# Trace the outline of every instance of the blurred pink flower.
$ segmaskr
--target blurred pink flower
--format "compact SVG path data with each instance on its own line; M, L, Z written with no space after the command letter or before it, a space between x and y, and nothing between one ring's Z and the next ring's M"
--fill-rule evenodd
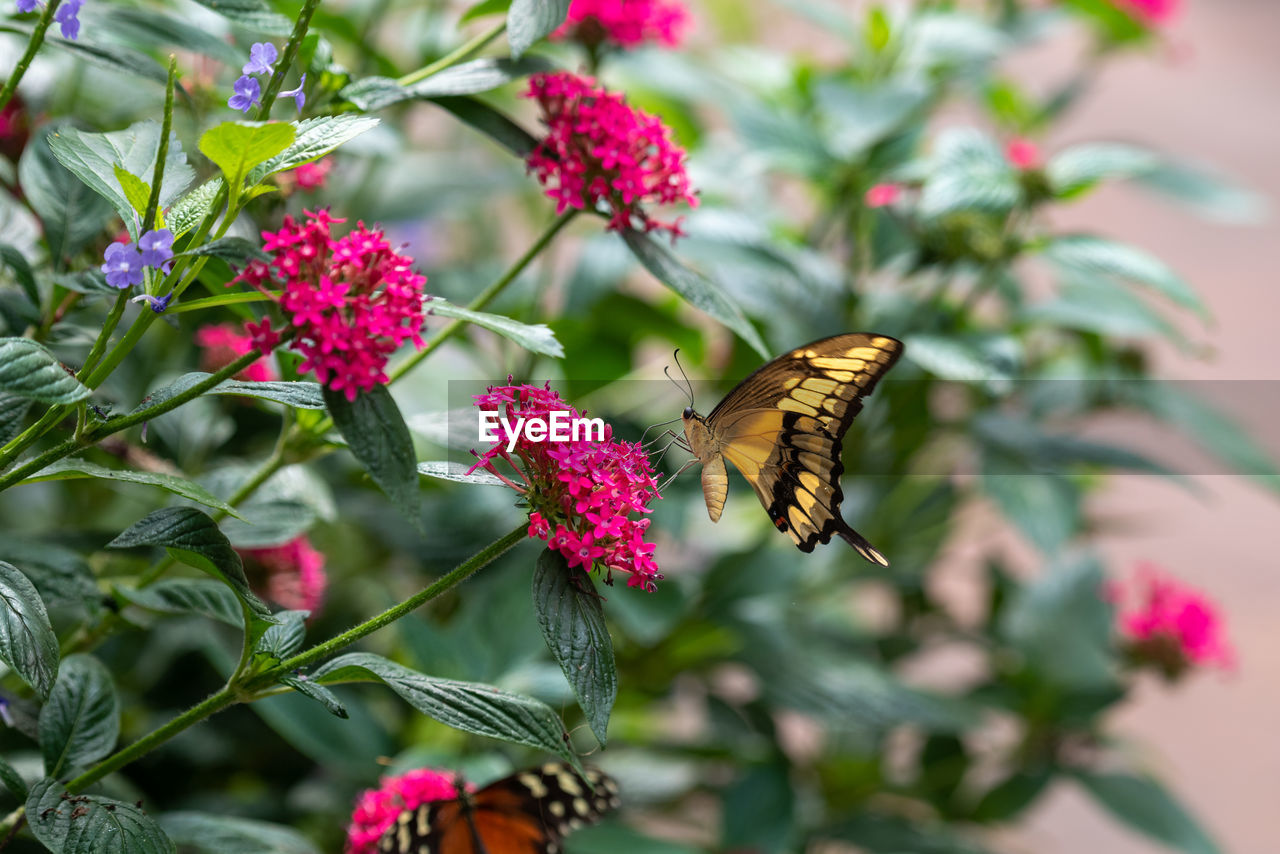
M201 359L201 368L207 372L215 372L241 356L251 352L254 347L250 336L242 333L230 324L204 325L196 330L194 341L204 350ZM273 364L265 357L256 361L236 375L236 379L255 382L270 381L278 378Z
M560 551L571 567L580 566L585 572L602 566L610 584L613 570L628 574L628 585L652 591L662 576L653 558L654 546L644 541L650 520L630 515L651 513L647 503L659 496L650 461L640 444L612 440L611 428L606 423L602 442L585 434L569 440L532 441L522 429L513 450L518 461L506 450L510 437L501 425L495 430L497 442L479 457L475 466L498 476L523 496L530 510L528 537L546 541L549 548ZM496 412L513 425L518 417L547 424L544 435L550 436L551 412L563 412L569 420L581 415L550 388L524 385L490 387L487 394L475 396L480 410ZM495 466L500 458L513 469L505 474ZM524 482L519 484L509 478L510 473Z
M1105 594L1117 607L1117 629L1136 659L1156 664L1170 677L1179 675L1189 666L1214 665L1230 670L1235 664L1235 653L1225 636L1225 628L1214 603L1202 592L1182 584L1151 563L1141 563L1127 584L1111 583Z
M377 854L378 841L402 811L415 809L422 804L440 800L451 800L458 796L452 774L431 769L419 769L397 776L382 777L379 789L365 790L357 799L348 829L345 854Z
M1041 157L1039 148L1033 141L1022 137L1015 137L1006 144L1006 156L1009 162L1019 170L1029 170L1039 166Z
M635 47L646 42L659 42L669 47L678 46L691 20L687 8L680 0L573 0L569 8L566 22L551 35L553 39L574 38L590 48L607 42L625 48Z
M1146 24L1154 26L1163 25L1171 23L1181 11L1181 0L1113 0L1117 6L1132 14Z
M289 347L305 356L298 370L315 374L319 382L353 400L358 392L389 381L384 369L391 354L408 339L421 348L425 277L412 270L412 259L394 252L381 230L366 228L363 223L340 239L332 236L331 225L343 222L323 211L306 213L306 221L299 223L287 215L279 232L263 232L264 250L274 258L269 262L253 261L234 279L271 295L271 287L283 282L279 304L298 333ZM279 331L265 324L252 330L254 346L269 352Z
M894 204L902 195L903 189L902 185L895 183L879 183L868 189L865 195L865 204L870 208L879 208Z
M313 547L306 536L302 535L284 544L270 547L239 549L241 555L264 571L266 582L260 585L266 597L285 609L310 611L314 617L322 606L327 588L324 555Z
M671 140L671 132L659 118L629 106L622 95L597 86L594 79L565 72L533 74L526 96L538 101L548 133L527 157L528 167L545 187L546 195L557 201L557 214L570 209L594 209L602 202L612 210L609 230L667 230L674 236L680 234L679 222L665 223L651 218L642 205L686 203L695 208L698 203L685 170L685 152Z
M319 160L303 164L294 169L279 173L274 177L282 192L286 195L296 190L310 191L324 188L327 177L333 168L334 162L332 157L326 157Z

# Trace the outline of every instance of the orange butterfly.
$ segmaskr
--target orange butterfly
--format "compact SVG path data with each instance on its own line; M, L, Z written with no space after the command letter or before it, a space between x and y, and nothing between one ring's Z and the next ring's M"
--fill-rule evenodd
M384 854L558 854L565 834L598 820L604 813L619 806L618 787L612 779L598 771L588 768L583 779L566 764L553 762L508 776L470 794L458 780L456 799L426 803L412 810L404 810L379 841L378 850Z

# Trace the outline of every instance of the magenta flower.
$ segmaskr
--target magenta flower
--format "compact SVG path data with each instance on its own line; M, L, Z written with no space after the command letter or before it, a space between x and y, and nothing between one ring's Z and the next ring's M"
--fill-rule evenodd
M680 43L690 22L688 10L680 0L573 0L569 8L566 22L551 35L553 39L575 39L591 49L605 43L624 48L632 48L647 42L657 42L669 47L675 47Z
M398 776L382 777L379 789L364 790L358 798L349 823L344 854L378 854L377 843L402 811L415 809L422 804L440 800L451 800L458 796L453 775L432 769L417 769Z
M1117 6L1130 13L1149 26L1165 25L1171 23L1181 10L1181 0L1112 0Z
M606 206L613 212L608 225L609 230L668 230L674 237L680 234L679 223L664 223L650 217L642 205L686 203L695 208L698 203L685 170L685 151L671 141L671 132L660 119L628 105L622 95L597 87L593 78L560 72L532 75L526 97L537 99L548 133L527 158L527 166L544 186L546 194L557 202L557 212Z
M265 597L285 609L309 611L314 616L322 606L327 586L324 555L313 547L306 536L302 535L284 544L271 547L239 549L241 556L246 559L251 575L255 569L266 578L257 586Z
M1006 146L1006 156L1009 162L1016 168L1024 171L1036 168L1040 165L1041 155L1038 146L1031 140L1021 137L1016 137L1008 142Z
M903 190L902 185L895 183L879 183L868 189L865 195L865 204L870 208L876 208L885 207L893 204L902 196Z
M587 436L587 430L562 442L552 438L552 412L563 412L566 420L582 417L552 389L525 385L489 387L488 393L475 397L479 409L496 413L514 426L517 418L525 418L526 430L520 430L510 451L511 437L500 423L496 429L497 443L479 456L476 465L497 476L522 495L529 510L529 537L546 541L549 548L559 551L573 567L604 572L606 582L611 584L613 571L628 574L628 585L652 591L662 576L653 557L654 546L646 541L648 503L659 495L650 461L640 444L613 440L610 426L603 425L603 439ZM527 424L542 421L547 441L529 439ZM500 470L498 461L508 464Z
M299 165L292 173L296 180L297 188L307 191L324 188L327 176L334 166L333 158L324 158L318 161Z
M305 357L298 370L315 374L320 383L354 401L357 392L389 381L384 369L390 355L408 339L421 348L425 277L412 270L413 259L394 253L381 230L370 230L362 224L341 239L331 235L331 224L344 222L322 211L306 213L306 222L299 223L286 215L280 232L263 232L264 250L274 257L269 263L254 261L232 281L251 285L276 298L270 287L283 283L278 303L298 333L289 346ZM257 347L266 354L280 338L266 321L259 327L248 329Z
M230 324L203 326L197 329L194 340L203 350L201 361L202 371L215 372L253 350L254 344L252 337L247 334L243 334ZM271 362L265 358L258 360L235 376L239 380L260 382L275 380L278 376Z
M1140 564L1128 584L1112 583L1105 592L1117 609L1117 629L1134 660L1155 665L1171 679L1193 666L1215 665L1226 669L1234 668L1235 654L1225 635L1225 628L1214 603L1205 594L1174 579L1152 564Z

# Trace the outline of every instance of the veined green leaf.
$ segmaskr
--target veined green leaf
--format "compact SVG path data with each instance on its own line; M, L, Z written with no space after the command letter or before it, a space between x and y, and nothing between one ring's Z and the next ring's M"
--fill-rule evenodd
M496 486L505 486L502 480L482 469L478 469L471 473L466 473L469 467L463 464L446 461L419 462L417 469L420 474L435 478L457 482Z
M1219 854L1220 849L1189 813L1175 799L1168 791L1152 778L1119 773L1097 773L1081 770L1072 773L1074 777L1095 800L1117 819L1131 828L1187 854Z
M420 496L415 454L411 436L397 405L385 385L376 385L373 389L358 393L354 401L349 401L343 392L334 392L326 388L323 392L327 408L335 424L355 456L373 480L411 522L419 526Z
M145 472L123 469L111 469L86 460L69 458L54 463L23 481L25 483L85 478L98 478L156 486L200 504L240 517L237 511L196 483L178 476L155 472Z
M536 42L548 35L562 24L566 19L570 0L512 0L508 14L507 23L508 40L513 57L518 59Z
M84 654L73 654L62 661L55 684L40 712L39 723L39 740L47 774L52 777L68 774L108 755L114 747L119 734L119 708L114 685L106 667L94 657Z
M274 158L295 142L297 131L293 125L281 123L251 122L225 122L211 128L200 137L199 149L220 168L234 198L243 190L244 181L252 169Z
M251 30L276 36L288 36L292 29L292 22L286 17L274 11L270 4L262 0L195 0L200 4L220 14L233 23Z
M166 615L194 614L207 617L237 628L243 627L243 613L235 594L225 585L212 579L163 579L145 588L135 589L121 587L116 589L116 594L130 603L143 609Z
M433 299L428 305L428 313L440 316L461 319L497 333L513 341L522 347L532 352L559 358L564 356L564 349L556 339L553 331L544 324L525 324L505 316L475 311L452 304L442 299Z
M69 259L82 249L104 229L112 210L111 204L60 163L50 147L50 141L58 131L34 133L19 162L19 179L28 203L41 222L51 255L56 259Z
M156 822L141 807L97 795L70 795L56 779L46 778L33 786L26 802L26 811L32 832L50 851L62 854L174 854L175 846Z
M195 812L165 812L156 819L162 829L174 842L195 854L321 854L321 850L297 831L287 826L243 818Z
M405 100L476 94L489 91L533 73L550 70L555 66L542 57L525 57L519 60L491 57L485 57L456 65L410 85L402 86L394 79L382 77L364 78L345 87L339 94L363 110L375 111Z
M320 158L352 139L370 130L381 121L374 117L342 114L305 119L292 124L297 132L288 147L252 170L249 181L256 184L269 175L296 167Z
M1148 286L1181 305L1193 309L1203 317L1207 317L1207 308L1187 283L1160 260L1140 249L1096 236L1080 234L1060 236L1051 240L1043 250L1046 258L1056 265L1067 270L1087 274L1100 274Z
M77 380L73 374L51 353L40 344L30 339L22 338L0 338L0 391L51 404L64 404L77 402L89 396L92 392Z
M46 697L54 685L59 668L59 646L44 604L35 587L23 573L9 563L0 560L0 658L42 698Z

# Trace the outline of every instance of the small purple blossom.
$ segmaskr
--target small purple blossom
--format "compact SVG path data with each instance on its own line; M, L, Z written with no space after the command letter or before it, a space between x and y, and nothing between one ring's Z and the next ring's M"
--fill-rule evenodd
M305 103L306 96L303 90L305 83L306 74L302 73L298 86L294 89L280 92L280 97L294 97L298 112L300 113Z
M139 239L138 246L141 251L142 262L145 266L158 268L167 274L169 270L169 262L173 257L172 245L174 237L171 231L166 228L149 231Z
M104 255L105 262L100 269L105 274L108 285L122 289L143 283L143 260L135 244L112 243L107 248Z
M78 15L84 0L63 0L54 15L54 20L59 23L61 35L64 39L73 40L78 38L80 27Z
M261 86L257 80L246 75L239 78L235 83L233 88L235 94L228 100L228 105L247 114L252 107L260 102L261 92Z
M271 43L255 43L251 45L249 62L244 65L242 69L244 75L271 73L278 56L277 48Z
M131 302L145 302L155 314L163 313L168 307L174 295L172 291L161 298L145 294L138 295L132 298Z
M39 3L38 0L17 0L17 7L19 12L24 13L28 13L36 11L39 7Z

